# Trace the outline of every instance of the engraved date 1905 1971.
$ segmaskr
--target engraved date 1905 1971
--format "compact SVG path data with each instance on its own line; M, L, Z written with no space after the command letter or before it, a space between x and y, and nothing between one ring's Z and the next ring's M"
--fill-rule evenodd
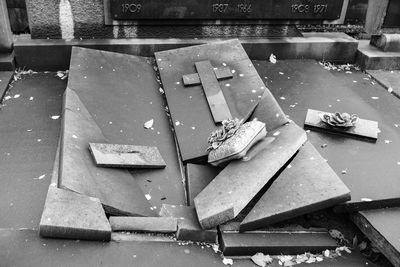
M291 12L294 13L306 13L323 14L327 12L328 10L328 5L326 4L317 4L313 5L305 4L293 4L291 7Z

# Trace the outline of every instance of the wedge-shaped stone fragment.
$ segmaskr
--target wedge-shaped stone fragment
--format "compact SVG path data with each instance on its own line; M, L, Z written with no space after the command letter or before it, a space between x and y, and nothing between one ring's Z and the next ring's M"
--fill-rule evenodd
M267 95L268 108L272 115L269 124L275 128L283 125L281 118L286 117L272 95L268 90L248 57L239 40L229 40L159 52L155 53L157 63L172 119L174 123L174 127L182 158L185 163L204 160L207 155L207 139L210 133L217 127L209 107L218 103L218 107L227 107L233 118L243 119L246 121L251 115L263 95ZM207 99L203 86L210 87L208 78L204 81L204 75L197 80L203 84L198 83L195 75L184 76L190 74L197 74L203 72L196 68L196 63L208 61L214 70L213 77L214 82L212 87L217 93ZM229 67L232 75L227 75ZM198 84L194 86L185 86L184 82L189 85ZM227 79L214 81L223 77ZM226 115L221 117L225 119Z
M378 137L379 130L378 126L378 122L359 118L355 126L346 128L335 127L328 125L321 120L320 115L322 113L328 113L316 110L308 109L306 118L305 123L304 122L305 127L328 132L345 135L352 136L357 138L361 138L367 139L372 141L376 141Z
M311 143L306 142L292 161L280 174L270 187L258 201L254 207L242 222L240 228L241 231L255 230L277 222L292 218L318 210L336 205L350 200L350 191L347 187L326 162Z
M157 147L140 146L132 145L114 144L110 144L90 143L89 148L95 160L97 166L111 167L134 168L164 168L166 165Z
M40 223L39 230L40 235L44 237L90 240L109 241L111 237L111 228L99 199L86 196L51 186L50 185Z
M307 139L305 132L294 123L290 123L268 133L266 138L255 145L242 160L232 161L194 200L197 213L201 226L206 229L211 228L235 218L243 209L267 183L290 159Z
M313 232L309 233L305 232L299 233L294 232L274 233L221 233L220 246L222 251L225 256L251 256L259 252L270 255L291 255L302 254L307 252L316 253L320 253L327 249L332 250L336 249L337 244L328 233L319 233Z
M217 230L215 229L206 230L202 229L198 221L196 213L193 207L178 205L180 206L173 205L163 204L160 212L160 216L165 217L172 217L178 219L178 223L177 240L182 240L216 243L217 239Z
M177 218L155 217L121 217L110 217L109 220L113 231L126 231L147 232L170 233L175 233L177 230Z
M62 133L59 184L60 188L66 189L89 196L99 198L107 213L117 215L154 216L154 212L150 208L150 206L143 193L133 177L127 170L104 168L100 168L96 166L92 158L88 147L90 142L106 143L107 141L87 110L73 90L67 88L64 97L63 131Z
M189 201L190 206L195 205L193 200L211 181L217 176L221 169L217 167L214 167L210 165L191 164L190 163L186 165L187 181L187 193Z

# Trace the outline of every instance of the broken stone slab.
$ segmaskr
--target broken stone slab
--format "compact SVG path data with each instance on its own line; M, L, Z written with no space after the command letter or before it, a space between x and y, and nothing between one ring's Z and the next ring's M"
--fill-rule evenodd
M225 67L231 70L232 77L224 75L227 79L219 81L218 84L231 114L233 118L244 119L245 121L250 117L263 95L267 97L269 111L274 114L268 124L275 128L284 124L281 120L285 115L270 92L266 93L267 89L263 81L259 76L239 40L223 41L159 52L155 53L157 63L169 108L181 154L184 162L199 162L205 159L207 155L207 139L211 132L217 128L202 86L198 85L186 87L182 79L183 75L197 73L195 62L209 61L214 68L226 71ZM196 76L190 76L188 82L196 84Z
M276 110L275 106L276 101L269 90L265 90L263 95L259 103L249 120L253 120L255 119L265 123L267 131L271 131L289 122L285 114L280 112ZM270 123L271 121L275 121L275 123Z
M210 165L203 165L187 163L186 167L187 181L187 193L189 201L189 205L192 206L194 205L194 198L214 179L218 174L221 170L220 168L214 167Z
M378 122L359 118L355 126L346 128L335 127L328 125L321 120L319 114L324 113L331 114L328 112L324 112L312 109L308 109L304 125L305 127L327 132L328 132L350 136L357 138L365 139L373 141L377 141L379 130L378 126Z
M127 231L148 232L169 233L175 233L177 230L177 218L155 217L117 217L113 216L109 218L112 231Z
M399 228L400 214L400 210L399 206L394 208L379 209L362 211L353 214L351 218L357 226L368 238L375 247L395 266L400 266L400 232Z
M290 123L268 133L266 138L254 146L242 160L233 161L223 170L213 180L200 194L195 197L194 201L200 225L205 229L211 228L235 218L267 183L291 158L303 144L307 140L306 133L294 123Z
M71 62L69 70L68 87L74 90L99 127L109 143L122 144L137 144L145 146L154 146L158 148L166 164L164 169L129 169L130 173L145 194L151 194L149 201L153 209L159 211L162 203L179 204L186 204L185 191L182 183L182 173L176 145L169 118L165 110L166 102L155 70L154 57L149 58L73 46L71 53ZM146 127L148 121L153 122L150 128Z
M178 205L180 206L174 205L163 204L160 212L160 216L165 217L170 217L177 218L178 222L177 239L180 240L192 241L203 242L216 243L217 239L217 230L215 229L206 230L202 229L198 221L195 209L193 207Z
M326 249L335 250L337 246L336 241L327 233L323 233L313 232L309 233L305 232L300 232L264 233L226 233L222 232L219 242L224 256L251 256L260 252L269 255L296 255L308 252L315 253L320 253Z
M96 162L96 165L102 167L110 167L133 168L165 168L166 165L157 147L141 146L132 145L116 144L110 144L90 143L89 148Z
M315 211L333 206L350 200L350 191L310 142L306 142L300 149L298 153L290 163L281 173L255 205L240 224L240 230L245 231L258 229L282 221Z
M88 146L90 142L106 143L107 141L86 108L73 90L67 88L64 95L64 109L62 127L59 184L60 188L66 189L89 196L99 198L107 213L114 215L153 216L156 214L150 209L150 205L135 180L127 170L103 168L98 168L95 164L90 154Z
M51 186L49 186L48 192L39 227L39 234L43 237L90 240L109 241L111 237L111 228L99 199L86 196Z

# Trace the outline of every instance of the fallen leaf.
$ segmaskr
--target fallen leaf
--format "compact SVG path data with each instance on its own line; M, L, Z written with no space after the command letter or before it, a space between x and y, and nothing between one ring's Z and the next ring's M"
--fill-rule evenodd
M276 61L276 56L275 55L271 53L270 58L269 56L269 61L274 64L276 64L277 60Z
M358 245L359 250L362 251L366 249L367 247L367 242L363 241Z
M145 198L148 200L152 199L151 198L151 195L149 194L145 194Z
M264 255L263 253L257 253L251 257L251 259L255 264L259 266L264 267L268 264L272 263L273 259L268 255Z
M154 119L152 119L144 123L144 128L148 129L152 128L154 123Z
M224 265L233 265L233 260L231 259L225 258L224 257L222 261Z
M44 178L45 178L46 175L44 174L36 178L33 179L35 180L40 180Z

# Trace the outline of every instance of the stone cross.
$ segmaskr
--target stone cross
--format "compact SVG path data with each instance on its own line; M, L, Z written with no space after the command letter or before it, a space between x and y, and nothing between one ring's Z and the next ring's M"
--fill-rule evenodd
M219 80L228 79L233 77L232 73L229 67L214 68L209 61L202 61L198 62L195 62L195 66L198 73L183 75L183 82L184 86L189 86L202 85L204 91L212 114L215 123L218 123L228 119L233 119L222 91L219 85Z

